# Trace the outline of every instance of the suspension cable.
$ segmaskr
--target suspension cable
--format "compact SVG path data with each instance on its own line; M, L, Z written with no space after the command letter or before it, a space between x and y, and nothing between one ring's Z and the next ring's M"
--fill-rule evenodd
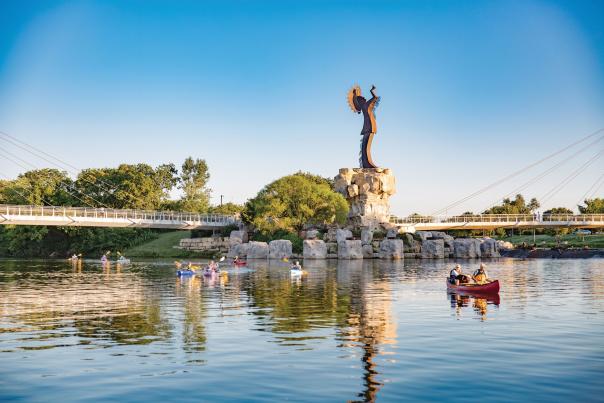
M65 184L61 182L57 182L56 185L63 187L63 190L73 197L87 205L92 208L96 207L77 196L68 189L76 190L85 197L87 197L103 207L109 208L108 206L101 202L90 196L85 194L76 188L70 188ZM0 149L0 156L12 162L23 169L27 171L31 169L22 164L14 159L12 158L17 158L31 167L36 170L39 169L34 165L7 151L1 148ZM51 182L47 179L42 182L48 185ZM45 201L49 205L53 204ZM8 154L10 155L5 155L4 153Z
M565 178L564 180L557 184L555 186L542 196L541 201L544 204L552 198L556 194L588 167L596 161L604 153L604 149L598 152L587 161L574 171Z
M501 198L496 201L492 203L486 208L483 210L485 211L495 206L501 200L511 197L512 195L521 193L525 189L542 179L570 160L584 151L588 149L603 139L604 139L604 135L599 137L594 141L589 143L561 161L560 161L543 172L536 176L530 179Z
M585 193L579 200L576 204L578 205L584 202L584 200L591 199L593 195L595 195L599 189L604 183L603 178L604 180L604 173L602 173L596 180L588 189ZM592 191L593 188L593 193ZM589 195L590 197L587 196Z
M78 172L82 172L78 168L46 152L28 144L0 130L0 135L5 136L4 138L0 136L0 139L5 141L59 168L60 169L69 171L76 176L76 180L79 177ZM130 201L124 198L125 194L131 199L141 201L143 200L133 195L129 192L124 192L124 194L116 193L116 190L123 185L120 184L113 186L98 177L93 177L107 187L104 188L97 183L89 180L85 177L81 175L80 179L93 185L100 189L125 201ZM43 154L59 162L61 165L58 164L43 156ZM24 145L30 149L21 146ZM35 152L30 150L31 149L35 150Z
M601 128L596 131L564 147L553 153L510 174L482 188L475 192L432 213L431 215L438 215L471 199L500 184L523 173L527 170L536 166L550 159L579 144L590 138L591 138L604 131L604 128Z

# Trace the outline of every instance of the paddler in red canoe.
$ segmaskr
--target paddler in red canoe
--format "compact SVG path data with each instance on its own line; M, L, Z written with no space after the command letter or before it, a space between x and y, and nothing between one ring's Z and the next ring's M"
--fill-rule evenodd
M458 263L453 270L452 269L450 273L449 282L452 284L457 285L470 282L470 278L462 272L462 268Z
M476 270L473 275L473 280L474 278L475 283L480 285L489 283L490 281L487 274L485 270L486 265L482 263L481 262L479 269Z

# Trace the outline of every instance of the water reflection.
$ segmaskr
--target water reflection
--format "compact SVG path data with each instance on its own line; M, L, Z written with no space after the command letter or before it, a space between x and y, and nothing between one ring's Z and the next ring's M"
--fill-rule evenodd
M449 297L451 306L455 311L457 320L461 318L463 309L471 306L481 321L487 320L487 314L489 309L489 305L492 305L490 309L495 309L499 307L500 303L500 298L499 294L487 295L474 295L470 293L457 293L448 291L447 293Z
M115 354L127 355L136 364L136 357L171 354L170 359L154 363L158 368L178 366L182 362L201 370L215 363L234 362L243 367L249 360L260 364L273 353L280 361L303 362L312 356L329 374L340 371L344 362L355 382L347 382L347 397L362 401L373 401L387 393L393 370L406 365L423 368L422 354L438 362L433 354L444 351L441 336L454 326L487 326L500 322L501 311L513 312L515 323L540 306L539 315L560 303L556 315L567 315L565 323L575 318L572 304L561 305L560 298L570 298L580 312L601 312L604 298L604 271L601 262L570 262L561 268L538 262L501 260L490 263L489 273L502 283L502 295L486 296L446 292L442 279L449 271L447 262L327 261L305 262L306 276L291 278L286 262L254 262L249 269L229 268L226 276L176 278L172 263L150 262L124 266L82 262L0 261L0 358L19 360L15 352L26 350L32 354L39 350L51 351L78 347L97 352L103 357ZM294 378L301 375L288 367L260 372L256 364L247 376L270 377L280 370ZM421 348L435 340L439 342L428 353ZM453 321L452 316L457 319L472 318L479 321ZM338 396L316 400L343 400ZM410 345L416 349L400 355ZM498 310L503 298L506 308ZM471 340L475 333L468 333L466 339ZM445 294L450 306L442 302ZM536 320L534 312L529 326Z

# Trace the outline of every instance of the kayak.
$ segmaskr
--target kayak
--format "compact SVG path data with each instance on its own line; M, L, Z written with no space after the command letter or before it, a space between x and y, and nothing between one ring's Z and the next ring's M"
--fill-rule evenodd
M196 271L184 270L179 270L176 272L177 276L192 276L198 273L194 272Z
M293 276L302 275L306 273L304 270L292 269L290 269L290 274Z
M471 284L457 285L451 284L447 278L446 282L448 290L485 294L494 294L498 293L500 288L498 280L495 280L489 283L480 285L478 284Z
M248 263L245 261L236 261L238 262L234 262L232 263L236 266L244 266Z
M130 259L118 259L116 262L116 263L123 264L130 264Z

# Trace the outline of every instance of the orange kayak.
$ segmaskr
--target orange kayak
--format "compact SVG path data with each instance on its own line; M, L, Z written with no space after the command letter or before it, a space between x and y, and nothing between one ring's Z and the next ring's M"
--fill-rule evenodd
M486 294L494 294L498 293L500 288L498 280L495 280L489 283L480 285L476 284L471 284L455 285L450 283L448 279L446 281L448 291L449 290L454 291L459 291L475 293Z

